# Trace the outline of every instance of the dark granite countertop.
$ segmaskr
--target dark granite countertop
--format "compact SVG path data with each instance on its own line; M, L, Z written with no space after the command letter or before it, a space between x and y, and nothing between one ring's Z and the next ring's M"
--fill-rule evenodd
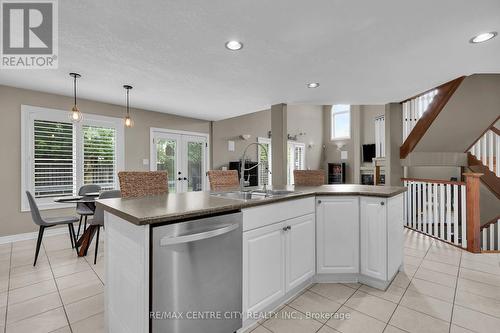
M208 192L175 193L163 195L124 199L120 198L98 200L97 204L107 211L137 225L164 223L174 223L179 220L238 210L249 207L304 197L315 196L333 196L346 195L388 197L397 195L407 190L403 187L376 186L347 184L341 185L327 185L311 187L298 187L290 186L276 187L272 189L283 189L295 191L291 193L262 199L251 199L246 201L221 197L212 195Z

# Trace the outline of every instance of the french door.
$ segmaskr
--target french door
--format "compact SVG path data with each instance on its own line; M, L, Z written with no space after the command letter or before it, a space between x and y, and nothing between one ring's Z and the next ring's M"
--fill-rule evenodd
M203 134L164 130L162 129L151 129L151 145L150 170L154 171L161 170L165 170L168 172L169 188L170 193L194 191L204 191L207 187L206 173L208 163L207 159L208 155L208 135Z

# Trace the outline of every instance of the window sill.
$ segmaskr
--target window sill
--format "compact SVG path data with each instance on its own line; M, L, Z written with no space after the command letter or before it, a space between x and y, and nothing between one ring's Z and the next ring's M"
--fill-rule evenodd
M334 142L335 141L342 141L349 140L352 138L350 137L340 137L338 138L330 138L330 141Z

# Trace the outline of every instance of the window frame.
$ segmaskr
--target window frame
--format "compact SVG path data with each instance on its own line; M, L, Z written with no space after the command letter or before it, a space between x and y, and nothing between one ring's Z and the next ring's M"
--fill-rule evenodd
M25 191L34 191L34 120L40 120L55 121L60 122L71 123L68 117L69 111L25 105L21 105L21 211L24 212L30 211L29 205ZM116 132L115 150L116 162L115 184L118 185L118 181L117 172L124 170L124 160L125 156L124 147L124 125L121 118L111 117L92 114L85 114L84 118L81 122L73 124L73 156L75 164L74 171L74 180L75 186L73 195L76 195L79 187L83 185L83 156L84 152L83 145L83 125L114 128ZM55 203L53 197L35 199L38 205L40 210L56 209L74 207L74 204L69 203L67 204Z
M296 170L305 170L306 168L306 147L305 143L300 142L296 141L288 140L287 145L287 184L290 185L294 185L294 178L293 171ZM302 148L303 155L302 158L301 165L299 169L294 169L295 163L295 153L296 147L298 147ZM292 158L293 160L291 164L289 163L288 156L288 149L292 149L293 156Z
M330 112L330 140L333 141L343 140L347 140L351 138L351 105L347 105L349 106L349 110L335 112L334 109L335 105L332 105ZM349 117L349 121L348 136L340 137L335 136L335 116L340 115L344 115L342 114L347 114ZM348 104L344 104L342 105L346 105ZM340 105L342 104L337 104Z
M268 174L268 184L266 185L272 185L272 144L271 146L272 139L263 137L258 137L257 140L258 143L266 145L267 144L268 149L267 154L268 152L268 167L270 172ZM261 161L260 159L261 153L263 149L259 144L257 147L257 162L260 163ZM263 186L262 182L261 181L262 168L263 167L259 166L259 171L258 184L259 186Z

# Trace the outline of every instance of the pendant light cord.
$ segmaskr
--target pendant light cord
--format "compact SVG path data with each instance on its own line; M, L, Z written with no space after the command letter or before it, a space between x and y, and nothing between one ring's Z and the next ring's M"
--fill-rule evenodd
M129 89L127 89L127 118L129 115Z
M77 89L76 87L77 83L77 78L75 74L74 77L74 105L78 104L77 103Z

